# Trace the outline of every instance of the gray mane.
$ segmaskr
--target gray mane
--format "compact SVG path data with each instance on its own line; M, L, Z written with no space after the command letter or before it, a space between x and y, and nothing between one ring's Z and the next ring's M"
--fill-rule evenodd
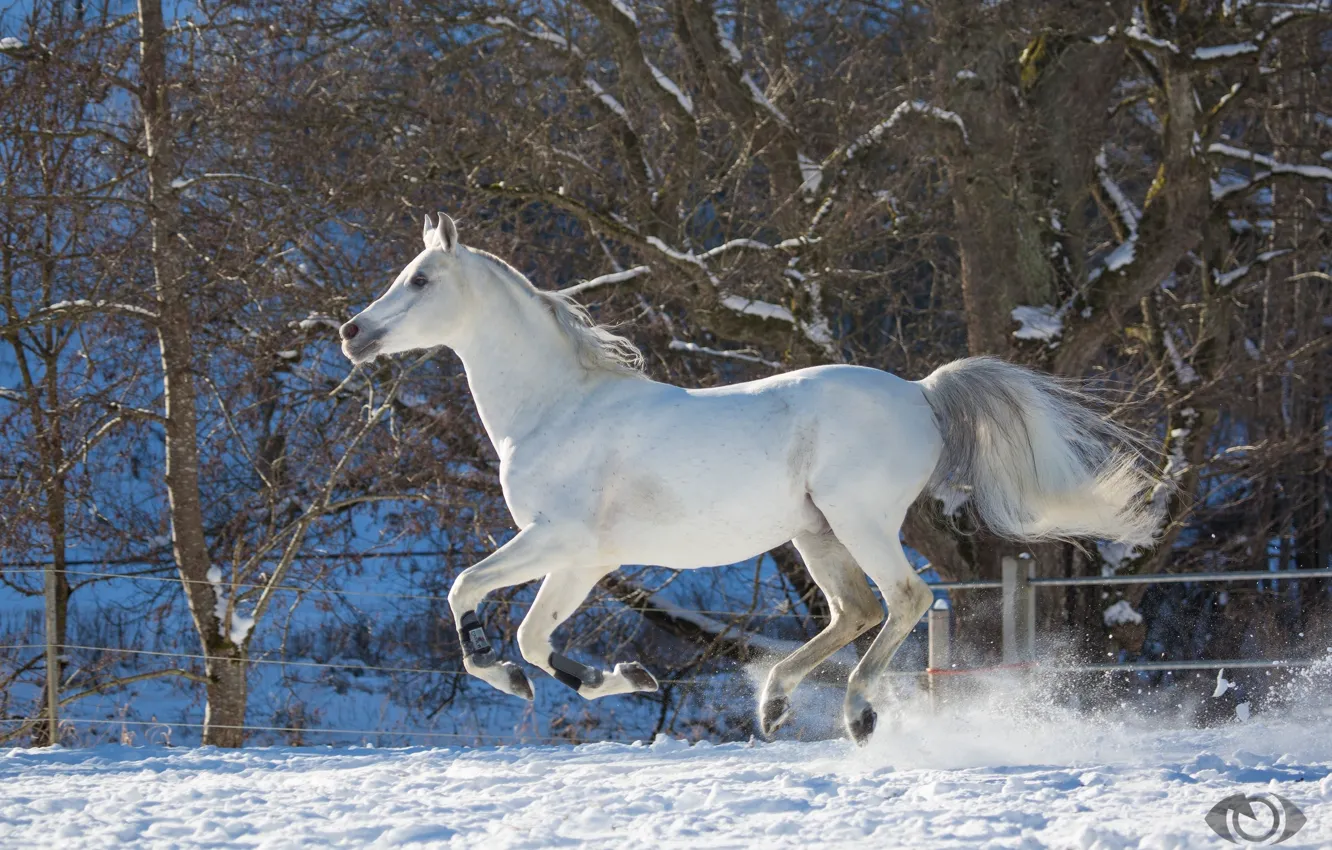
M538 289L523 275L502 259L484 251L469 249L476 255L490 261L497 270L521 284L526 293L551 312L559 328L574 345L580 362L585 368L634 375L643 375L644 357L631 341L595 323L585 308L571 297L558 292Z

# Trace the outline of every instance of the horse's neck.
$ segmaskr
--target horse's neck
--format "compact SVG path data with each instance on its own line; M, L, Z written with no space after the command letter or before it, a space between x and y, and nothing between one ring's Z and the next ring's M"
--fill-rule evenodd
M483 424L495 448L504 456L503 446L529 434L539 426L554 405L572 400L587 387L587 373L579 362L575 348L545 307L507 280L483 280L478 287L481 303L470 338L457 347Z

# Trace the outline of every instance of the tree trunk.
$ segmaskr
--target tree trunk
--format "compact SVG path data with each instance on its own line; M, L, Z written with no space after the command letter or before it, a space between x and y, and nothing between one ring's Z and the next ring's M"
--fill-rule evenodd
M37 404L34 392L32 409L34 426L42 436L44 465L49 470L46 491L47 524L51 542L51 560L44 577L45 640L46 652L45 722L36 729L34 742L49 746L60 744L59 714L64 647L67 642L67 617L70 588L66 573L67 551L67 477L65 472L64 421L61 415L60 378L60 354L56 331L49 324L45 329L45 351L42 381L45 394L44 404ZM56 268L52 225L55 218L54 210L47 208L42 275L45 303L54 301ZM30 382L33 376L23 367L24 378ZM17 358L23 359L22 351L16 351Z
M185 267L177 247L180 213L175 190L171 188L174 166L171 114L169 105L166 33L160 0L139 0L142 89L140 95L146 138L150 203L152 263L159 315L157 327L162 364L165 425L165 476L173 538L173 553L191 613L207 659L206 667L211 678L202 742L225 747L241 746L243 735L243 726L246 696L243 651L222 637L213 587L208 578L210 559L202 511L199 465L197 398L194 382L193 344Z
M63 464L63 452L59 443L60 431L57 416L51 419L54 466L48 493L48 520L53 545L52 558L45 575L45 601L46 681L45 699L47 720L36 731L36 743L52 746L60 743L58 715L61 696L62 658L64 646L67 642L67 616L70 587L65 571L67 555L65 542L66 510L65 476L59 472L59 466ZM55 371L48 365L48 378L51 394L55 394Z
M206 702L203 743L220 747L235 748L243 746L247 698L247 654L243 648L230 645L230 649L215 646L206 663L206 670L210 680L206 688Z

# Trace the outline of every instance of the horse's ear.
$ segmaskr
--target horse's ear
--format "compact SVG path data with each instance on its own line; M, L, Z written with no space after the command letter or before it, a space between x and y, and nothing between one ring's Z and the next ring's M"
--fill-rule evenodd
M433 236L436 226L430 215L427 212L424 217L423 234L423 242L426 248L431 248Z
M455 223L446 213L438 212L439 219L437 228L438 234L443 250L449 253L454 253L456 247L458 242L458 236Z

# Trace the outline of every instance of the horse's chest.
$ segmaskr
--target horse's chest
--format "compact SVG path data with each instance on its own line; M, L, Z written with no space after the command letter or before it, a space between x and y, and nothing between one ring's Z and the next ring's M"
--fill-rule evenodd
M557 515L580 509L587 498L589 486L585 452L574 452L565 447L550 447L545 450L535 446L522 446L501 452L500 480L506 503L519 526L525 526L540 517L552 518Z

